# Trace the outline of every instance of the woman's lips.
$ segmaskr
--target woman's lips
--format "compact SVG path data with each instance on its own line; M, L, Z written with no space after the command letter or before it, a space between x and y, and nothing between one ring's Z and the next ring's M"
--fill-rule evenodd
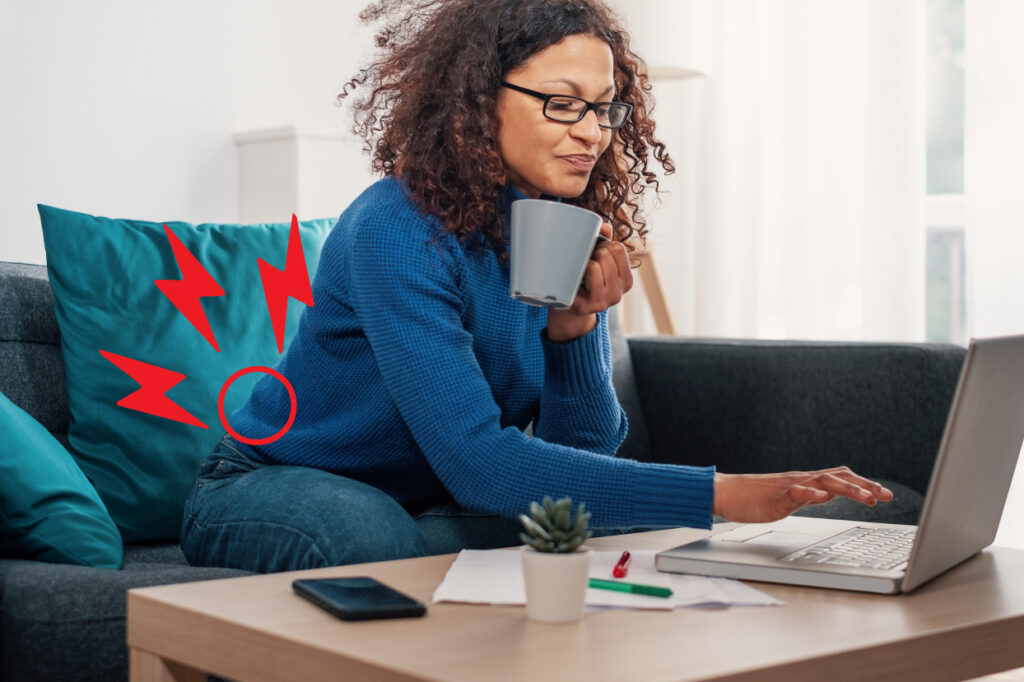
M591 171L596 161L594 157L583 155L572 155L559 157L565 161L573 168L578 171L587 172Z

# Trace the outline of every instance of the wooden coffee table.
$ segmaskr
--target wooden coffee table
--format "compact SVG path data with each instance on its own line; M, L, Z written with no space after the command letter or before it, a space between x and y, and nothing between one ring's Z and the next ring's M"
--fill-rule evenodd
M438 680L499 682L505 680L788 680L883 679L960 680L1024 665L1024 550L990 548L909 595L888 596L757 583L751 583L787 603L782 607L680 609L675 611L589 610L578 623L548 624L526 620L524 608L429 603L455 555L138 589L128 592L128 632L132 680L204 680L207 672L238 680ZM351 623L337 620L291 592L291 581L298 577L371 575L429 604L425 618ZM708 535L704 532L682 529L590 540L596 549L664 549Z

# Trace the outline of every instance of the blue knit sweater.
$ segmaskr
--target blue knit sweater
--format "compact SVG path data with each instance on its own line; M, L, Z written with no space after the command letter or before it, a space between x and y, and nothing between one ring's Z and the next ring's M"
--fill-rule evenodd
M451 499L468 509L515 517L545 495L586 502L594 527L621 527L656 524L710 528L714 469L643 463L614 457L628 426L611 384L611 355L606 316L590 333L566 344L551 343L543 334L548 311L509 298L509 269L490 250L469 248L447 233L431 244L440 223L420 212L393 177L373 183L344 213L326 240L313 284L314 306L304 310L297 331L277 369L289 379L298 395L296 421L286 435L271 444L244 448L259 461L320 468L371 484L412 509ZM286 422L291 402L280 382L266 376L257 383L247 403L230 417L234 429L252 438L269 437ZM522 194L511 188L500 199L506 208ZM533 439L522 431L533 420Z

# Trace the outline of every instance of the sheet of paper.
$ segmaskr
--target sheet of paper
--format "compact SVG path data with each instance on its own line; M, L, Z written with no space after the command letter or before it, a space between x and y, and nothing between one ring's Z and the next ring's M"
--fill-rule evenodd
M735 580L663 573L656 571L653 551L633 551L628 575L622 581L672 588L673 597L663 598L588 588L586 598L587 606L670 610L674 608L704 605L781 605L779 600ZM525 593L520 550L462 550L433 596L433 602L455 602L485 604L525 605ZM620 556L620 552L594 551L591 557L590 577L612 580L612 570Z

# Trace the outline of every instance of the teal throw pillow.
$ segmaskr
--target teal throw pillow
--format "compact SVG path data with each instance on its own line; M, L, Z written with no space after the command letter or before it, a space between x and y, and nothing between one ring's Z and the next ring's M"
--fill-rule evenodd
M273 367L281 357L265 295L259 259L286 271L291 225L287 222L256 225L165 223L189 254L176 253L164 223L110 219L39 205L49 275L61 337L71 419L68 436L71 454L94 485L126 542L178 540L185 498L201 463L225 431L218 412L219 393L234 373L252 366ZM127 372L136 371L142 362L169 371L163 385L147 387L149 404L166 394L162 414L174 414L184 422L117 405L141 387ZM323 242L336 220L323 219L299 223L306 278L311 282ZM250 373L231 384L225 395L224 412L229 416L243 404L261 373ZM306 304L288 298L285 347ZM195 258L212 280L185 261L179 268L179 258ZM178 309L169 296L187 309L196 326ZM184 284L158 285L156 280L180 281ZM139 395L125 402L138 405Z
M30 559L55 563L64 563L116 569L120 568L123 552L122 540L118 530L92 485L63 446L39 423L0 393L0 497L0 557Z

